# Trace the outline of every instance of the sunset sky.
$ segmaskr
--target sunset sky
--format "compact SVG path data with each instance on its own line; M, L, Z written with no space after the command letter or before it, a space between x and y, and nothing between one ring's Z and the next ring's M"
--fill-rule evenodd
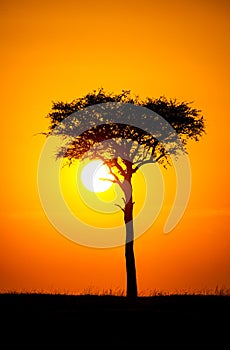
M167 173L163 170L166 183L165 202L159 215L149 229L134 242L139 293L147 294L156 290L165 292L186 291L209 291L217 288L230 288L230 234L229 133L230 121L229 117L230 5L228 0L162 1L149 0L137 1L70 1L30 1L2 0L0 6L1 48L1 133L2 153L1 160L0 291L35 291L81 293L88 291L102 292L109 289L118 292L126 289L124 246L106 249L94 248L74 243L56 230L47 217L41 204L37 183L38 162L45 142L45 136L36 134L47 130L50 121L44 117L49 113L53 101L70 101L100 87L117 94L124 88L143 98L164 96L182 101L192 101L195 108L201 109L206 121L206 133L199 142L189 142L188 149L192 174L192 186L190 199L184 215L176 227L168 234L164 234L163 230L174 191L167 182ZM139 196L137 191L135 202Z

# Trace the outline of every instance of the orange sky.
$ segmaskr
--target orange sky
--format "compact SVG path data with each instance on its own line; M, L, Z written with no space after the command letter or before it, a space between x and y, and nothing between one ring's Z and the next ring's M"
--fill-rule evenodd
M129 89L141 97L157 97L161 96L194 102L194 107L201 109L207 121L207 133L199 143L189 143L189 152L192 171L192 190L187 210L176 228L166 236L162 231L168 212L167 202L150 229L134 242L139 293L147 293L154 291L209 290L217 287L230 288L230 246L229 227L230 205L228 129L230 125L229 116L229 26L230 6L228 1L137 1L83 1L18 1L4 0L0 4L1 50L1 122L2 128L1 141L2 145L1 172L1 218L0 291L22 290L27 291L51 291L80 293L88 290L101 291L111 288L116 291L125 289L125 270L124 247L105 249L90 248L76 244L62 236L51 224L44 213L39 198L37 184L38 161L45 139L33 134L48 129L48 120L44 118L51 108L51 101L62 100L69 101L101 86L108 91L119 92L123 89Z

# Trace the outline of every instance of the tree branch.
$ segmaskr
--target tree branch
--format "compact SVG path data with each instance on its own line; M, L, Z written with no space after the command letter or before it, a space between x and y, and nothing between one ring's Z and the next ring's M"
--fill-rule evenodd
M121 165L119 164L117 158L112 159L114 160L115 165L122 176L125 177L125 172Z
M117 180L113 179L115 180L107 178L99 178L99 180L112 182L113 183L117 183Z
M137 145L135 149L132 153L131 155L132 159L133 161L136 156L140 147L140 145L138 142Z
M120 181L119 177L115 174L109 166L107 167L109 167L109 171L112 176L114 176L114 177L116 181L116 182L120 182ZM107 163L107 165L108 165L108 164Z
M116 180L116 182L119 182L120 181L117 175L114 173L109 165L110 163L110 161L105 159L104 157L99 154L97 154L97 157L102 160L103 163L108 166L109 170L109 172Z
M134 173L143 165L151 163L155 164L156 163L164 156L165 156L165 153L163 153L155 159L152 158L145 160L138 164L136 166L133 170L133 174Z
M123 209L119 204L114 204L114 205L119 207L124 213L125 211L124 207Z

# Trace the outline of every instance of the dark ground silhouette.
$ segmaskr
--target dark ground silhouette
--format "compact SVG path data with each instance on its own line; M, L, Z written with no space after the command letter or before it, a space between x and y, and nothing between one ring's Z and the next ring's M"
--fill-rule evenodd
M191 348L203 348L207 350L207 346L216 344L220 349L229 347L230 331L230 296L210 295L179 295L144 297L139 297L134 302L122 296L73 295L43 294L9 294L0 294L1 335L2 339L6 336L8 347L12 345L27 347L32 349L40 343L40 348L55 348L56 344L66 349L72 348L87 349L95 345L108 349L118 346L127 345L140 345L140 349L157 349L162 348L166 345L180 346L184 349Z

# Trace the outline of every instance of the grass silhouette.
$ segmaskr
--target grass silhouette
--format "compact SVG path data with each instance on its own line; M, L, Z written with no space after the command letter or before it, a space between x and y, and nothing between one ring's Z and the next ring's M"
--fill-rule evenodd
M118 295L114 295L110 289L99 295L90 290L86 294L82 294L27 292L9 292L0 294L0 315L2 322L1 335L20 333L20 338L17 338L17 348L20 344L25 347L33 348L29 340L33 338L43 346L49 341L52 348L56 348L55 341L60 347L60 341L64 342L64 348L72 348L73 342L77 342L75 347L83 350L97 345L101 348L111 349L118 346L130 346L139 345L144 349L157 348L155 342L160 342L160 347L166 346L168 339L176 347L180 342L185 350L189 344L184 343L185 336L191 347L192 342L202 344L207 348L207 344L211 340L211 345L216 341L219 348L229 340L230 295L228 289L217 288L213 291L207 291L190 293L186 292L174 294L165 294L152 290L152 295L144 296L139 296L134 300L130 300L120 291L116 291ZM16 338L7 337L7 345ZM72 341L67 347L67 342Z
M218 336L219 345L229 334L230 296L228 289L217 288L213 291L207 291L191 293L187 292L172 294L164 294L153 290L150 296L139 296L134 300L130 300L119 291L121 295L114 295L111 290L104 291L104 294L94 294L91 289L85 294L74 295L70 294L31 292L9 292L0 294L0 314L3 321L2 335L5 327L6 332L17 332L20 328L20 334L27 332L40 339L52 336L53 341L62 334L73 334L85 344L90 346L103 343L116 345L133 344L148 344L159 336L162 332L171 333L175 326L194 340L199 335L200 342L203 337L206 343L214 335ZM25 346L25 337L22 345ZM164 336L161 342L165 341Z

